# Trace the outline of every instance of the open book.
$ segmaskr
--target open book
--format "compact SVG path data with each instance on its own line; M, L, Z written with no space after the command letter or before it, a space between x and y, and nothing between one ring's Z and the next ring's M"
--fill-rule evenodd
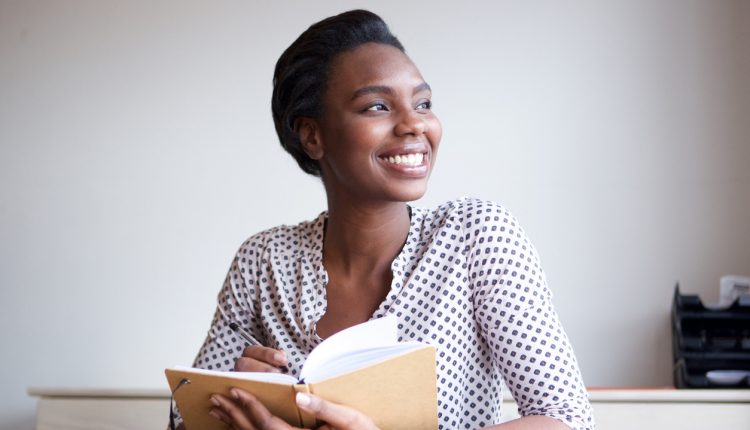
M372 418L380 429L437 429L437 403L435 347L417 342L397 343L397 319L391 315L345 329L323 341L309 355L300 372L300 379L285 374L246 372L221 372L178 366L164 370L187 430L226 429L225 425L207 414L213 406L208 398L214 393L228 395L231 387L238 387L252 393L274 414L294 426L311 428L316 425L315 418L296 408L295 395L300 391L312 393L333 402L354 407ZM183 379L190 381L174 391Z

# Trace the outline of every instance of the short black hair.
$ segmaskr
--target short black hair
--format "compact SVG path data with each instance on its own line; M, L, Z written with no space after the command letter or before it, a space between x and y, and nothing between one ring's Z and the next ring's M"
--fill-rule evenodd
M391 33L387 25L378 15L366 10L353 10L327 18L312 25L295 40L283 53L277 62L273 78L272 113L275 126L282 147L293 156L304 172L320 177L319 163L311 158L303 151L295 125L296 120L301 117L319 118L323 110L323 99L327 85L330 65L338 54L352 50L363 44L371 42L390 45L405 53L404 48L397 38Z

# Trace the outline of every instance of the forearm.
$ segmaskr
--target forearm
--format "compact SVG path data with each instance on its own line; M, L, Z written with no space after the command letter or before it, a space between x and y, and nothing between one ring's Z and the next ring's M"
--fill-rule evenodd
M547 416L527 416L521 418L500 424L489 427L485 427L485 430L570 430L570 427L558 420Z

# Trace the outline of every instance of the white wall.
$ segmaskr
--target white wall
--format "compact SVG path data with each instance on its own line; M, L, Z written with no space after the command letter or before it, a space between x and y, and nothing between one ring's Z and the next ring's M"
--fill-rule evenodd
M674 282L713 301L721 274L750 274L750 16L747 1L521 1L483 2L459 7L459 2L348 2L16 1L0 0L0 387L0 429L31 429L35 402L24 394L27 386L164 387L162 368L191 361L208 327L217 291L237 245L260 228L312 218L324 208L323 191L315 179L305 177L277 144L270 116L271 74L278 54L314 20L361 4L386 18L435 90L435 109L446 128L439 161L424 206L467 194L498 201L515 211L541 252L559 312L576 349L588 385L667 385L671 383L669 312Z

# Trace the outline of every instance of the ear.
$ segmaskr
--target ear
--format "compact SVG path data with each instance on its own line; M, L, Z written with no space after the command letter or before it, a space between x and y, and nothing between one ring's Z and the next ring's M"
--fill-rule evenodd
M302 148L309 157L314 160L320 160L323 156L324 152L321 138L319 125L315 119L307 117L301 117L296 119L295 124L295 128L301 143Z

